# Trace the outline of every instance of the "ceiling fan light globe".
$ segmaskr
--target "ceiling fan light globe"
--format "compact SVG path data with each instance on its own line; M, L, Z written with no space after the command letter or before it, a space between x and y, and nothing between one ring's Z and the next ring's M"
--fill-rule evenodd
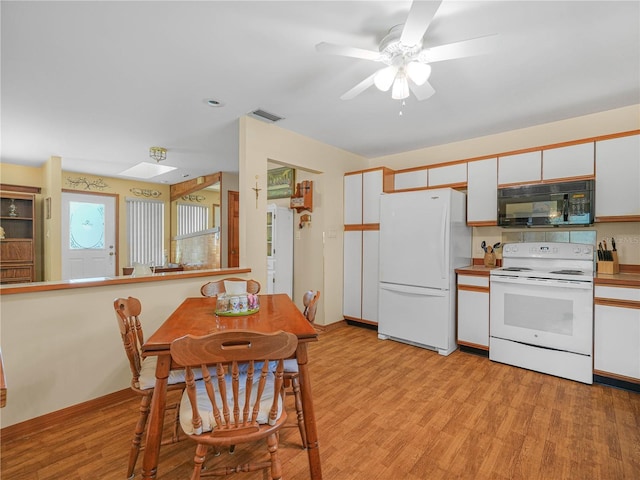
M401 100L407 98L409 95L409 86L405 75L398 75L395 80L393 84L392 93L392 98L396 100Z
M385 92L389 90L394 82L398 69L394 66L389 66L382 69L377 72L374 77L374 83L377 88L382 91Z
M429 79L431 72L431 66L427 64L416 61L412 61L407 65L406 70L408 76L414 84L421 86Z

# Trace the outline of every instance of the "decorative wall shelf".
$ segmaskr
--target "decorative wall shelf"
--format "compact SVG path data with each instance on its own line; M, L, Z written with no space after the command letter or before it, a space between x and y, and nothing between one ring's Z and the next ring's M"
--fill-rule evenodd
M295 210L299 213L304 210L313 211L313 181L306 180L296 184L296 193L290 198L290 208Z

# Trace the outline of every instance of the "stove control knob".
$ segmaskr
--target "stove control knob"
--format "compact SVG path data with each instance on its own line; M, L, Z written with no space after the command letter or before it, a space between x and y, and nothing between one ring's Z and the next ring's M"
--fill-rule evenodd
M591 249L590 247L586 247L582 249L583 253L586 254L591 254Z
M579 254L581 253L581 249L580 247L576 247L575 249L574 247L574 253Z

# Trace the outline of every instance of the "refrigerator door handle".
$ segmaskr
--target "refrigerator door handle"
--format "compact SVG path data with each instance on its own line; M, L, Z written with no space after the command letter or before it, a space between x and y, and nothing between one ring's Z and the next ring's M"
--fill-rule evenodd
M380 289L395 292L402 293L410 295L422 296L443 297L447 294L448 290L443 290L428 288L397 284L384 283L380 283Z

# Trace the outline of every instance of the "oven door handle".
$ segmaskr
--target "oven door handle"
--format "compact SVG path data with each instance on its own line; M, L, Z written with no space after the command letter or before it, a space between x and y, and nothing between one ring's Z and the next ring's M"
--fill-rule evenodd
M490 283L514 284L532 286L532 287L539 286L550 286L548 287L556 286L560 288L569 288L576 289L593 290L593 282L585 282L564 280L526 277L527 278L512 276L506 276L490 275Z

